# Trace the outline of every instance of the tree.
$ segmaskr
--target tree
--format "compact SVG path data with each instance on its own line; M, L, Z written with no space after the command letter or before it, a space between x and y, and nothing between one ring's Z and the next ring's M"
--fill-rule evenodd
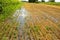
M45 2L45 0L42 0L42 2Z
M37 2L39 0L29 0L29 2Z
M1 14L3 10L2 7L2 2L0 2L0 14Z

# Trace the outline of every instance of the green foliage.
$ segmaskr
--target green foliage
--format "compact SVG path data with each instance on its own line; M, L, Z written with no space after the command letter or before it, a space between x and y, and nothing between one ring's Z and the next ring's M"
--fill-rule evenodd
M45 26L47 30L50 30L51 28L49 26Z
M49 2L55 2L55 0L49 0Z
M37 2L38 2L38 0L29 0L29 2L34 2L32 3Z
M2 2L0 0L0 15L2 12Z
M38 32L39 29L38 26L34 26L34 31Z
M15 25L17 26L15 22L17 22L12 19L10 20L10 19L14 13L17 9L20 9L21 6L22 6L22 3L17 0L0 0L0 27L1 29L0 29L0 40L9 40L9 38L11 38L12 34L14 34L14 38L13 39L15 38L16 39L16 35L17 33L16 32L17 30L14 29L15 27L14 27ZM12 29L12 31L9 31L10 29ZM6 21L9 20L9 22ZM7 19L7 20L6 19ZM13 26L14 25L14 26ZM12 28L13 28L13 29ZM14 30L14 31L13 31ZM9 35L9 36L8 36Z
M50 2L47 4L54 5L60 6L60 2Z
M21 2L20 2L17 0L3 0L1 1L0 2L0 21L4 21L6 18L10 17L15 10L21 7Z
M42 0L42 2L45 2L45 0Z
M39 2L44 4L53 5L60 6L60 2Z
M20 1L17 0L2 0L2 3L16 3Z

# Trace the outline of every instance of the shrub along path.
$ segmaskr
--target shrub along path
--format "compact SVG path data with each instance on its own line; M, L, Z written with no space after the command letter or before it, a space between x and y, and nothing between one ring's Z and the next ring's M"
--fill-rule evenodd
M12 16L18 8L19 10L22 4L20 3L5 3L2 5L3 11L2 9L2 13L0 13L0 40L18 40L17 35L18 34L17 27L18 24L17 23L15 20L16 18Z

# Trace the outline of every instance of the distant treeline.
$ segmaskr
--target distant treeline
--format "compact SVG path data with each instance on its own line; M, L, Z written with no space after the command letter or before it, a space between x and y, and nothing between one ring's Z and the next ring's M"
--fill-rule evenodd
M38 2L38 0L29 0L29 2ZM56 0L49 0L49 2L54 2ZM45 2L45 0L41 0L41 2Z

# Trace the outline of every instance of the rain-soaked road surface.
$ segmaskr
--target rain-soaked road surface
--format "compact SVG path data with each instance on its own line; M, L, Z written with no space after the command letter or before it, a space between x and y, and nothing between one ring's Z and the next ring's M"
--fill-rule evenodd
M18 40L60 40L60 8L56 7L54 7L42 4L37 4L33 3L35 4L31 3L28 3L24 5L21 9L22 10L17 10L17 14L14 15L18 15L17 18L17 22L19 23L18 30Z

